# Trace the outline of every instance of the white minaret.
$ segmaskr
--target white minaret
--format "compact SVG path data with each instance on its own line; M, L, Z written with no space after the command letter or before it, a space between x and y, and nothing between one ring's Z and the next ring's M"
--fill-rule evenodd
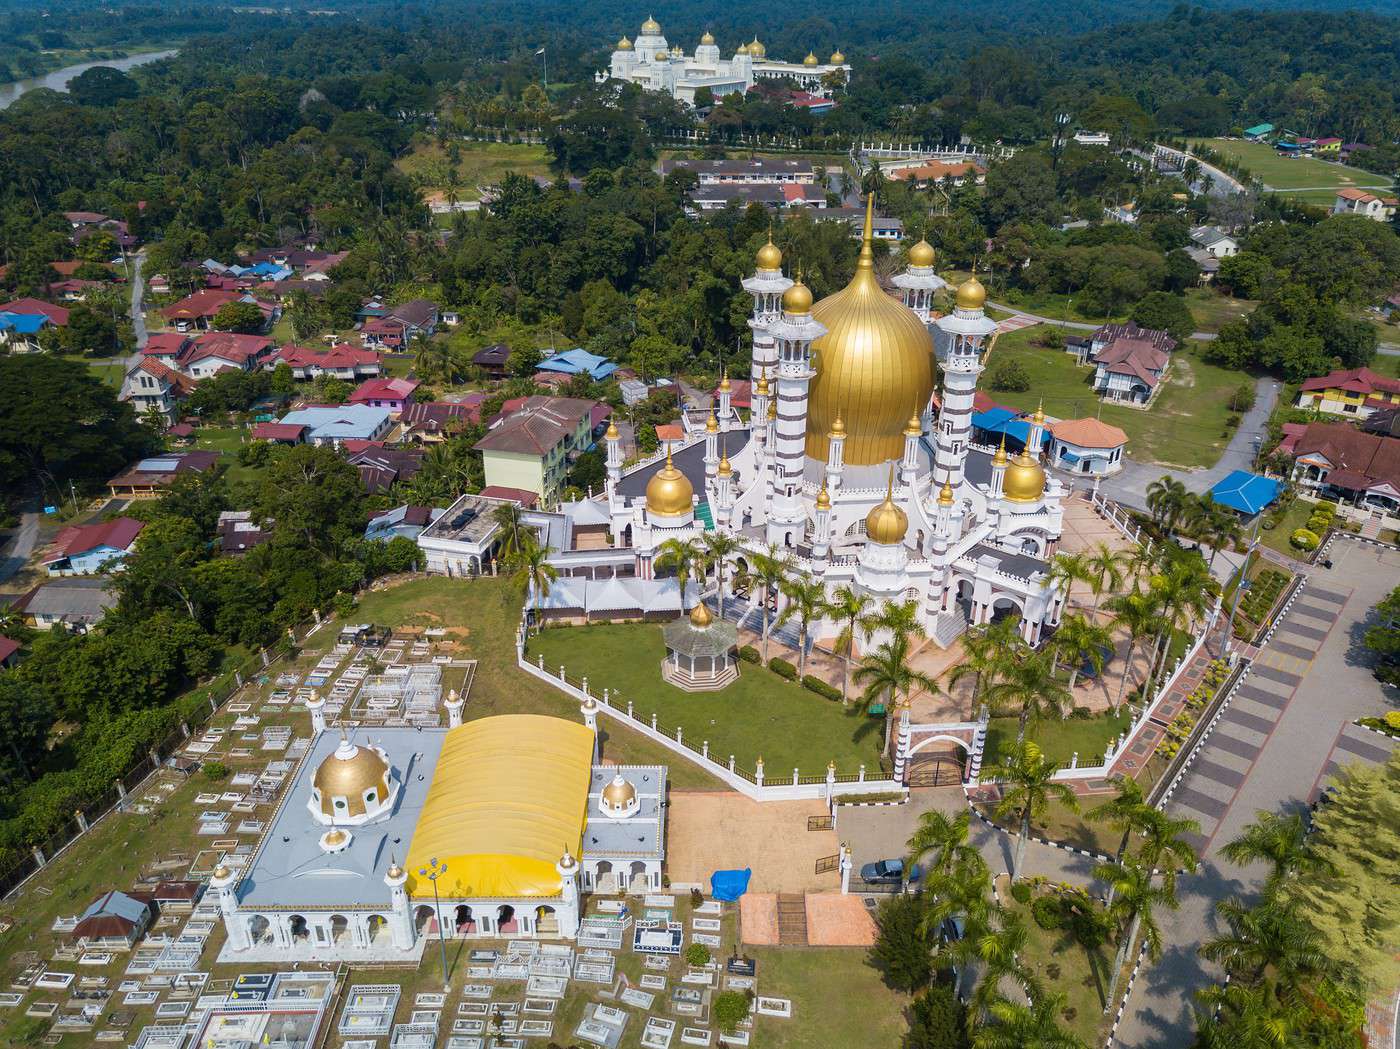
M225 927L227 940L231 950L239 952L246 950L252 945L247 925L238 913L238 901L236 892L237 876L228 866L220 864L214 872L209 884L210 889L215 893Z
M933 483L940 487L946 483L956 492L963 484L965 460L971 436L971 420L978 377L982 371L981 350L984 339L996 330L996 322L986 317L984 310L986 292L974 274L956 290L954 312L934 322L951 339L944 367L944 385L941 411L937 426L937 446Z
M844 442L846 438L846 430L842 419L837 415L828 434L828 454L825 470L826 484L834 491L840 489L844 465Z
M385 884L389 887L391 898L390 903L391 911L390 928L393 944L396 949L403 951L411 950L416 939L412 913L406 888L407 874L393 859L384 877Z
M730 417L732 409L731 404L731 384L726 368L718 389L719 411L719 424L721 433L728 433L731 425Z
M781 273L782 252L772 241L770 232L769 241L756 253L756 269L754 275L741 281L742 287L753 296L754 308L748 323L752 332L752 352L751 379L756 384L761 376L775 370L779 361L776 341L768 329L781 315L781 297L794 283ZM755 407L755 413L761 422L763 418Z
M722 529L727 528L730 522L734 501L732 466L726 454L722 454L716 477L716 496L715 517L716 525Z
M605 436L606 460L606 473L607 483L611 486L618 484L621 478L623 458L619 432L614 421L610 420Z
M319 693L313 692L306 701L306 706L311 718L313 738L326 730L325 709L326 701Z
M916 313L926 325L932 321L931 309L934 293L947 286L946 282L934 272L935 250L923 239L909 249L907 269L892 278L892 283L901 289L904 304Z
M449 728L455 728L462 726L462 715L465 699L453 688L448 694L445 704L448 716Z
M761 457L767 435L768 425L768 407L770 388L766 373L760 372L756 382L752 388L750 421L751 439L757 442L755 460Z
M956 526L954 522L955 499L951 486L945 483L939 491L934 504L933 517L934 528L930 541L931 560L936 567L930 578L925 603L925 617L931 622L941 613L948 610L950 599L949 590L952 581L951 562L947 554L953 541Z
M904 446L900 472L900 483L912 492L916 480L919 462L919 445L923 435L922 424L917 408L908 421L904 433Z
M705 427L705 448L704 459L707 488L711 487L717 472L719 461L718 441L720 429L717 418L712 410L708 417Z
M590 695L585 698L580 707L580 711L587 728L596 735L597 731L597 704L595 699Z
M1033 458L1040 460L1043 449L1043 438L1046 420L1042 402L1029 420L1029 431L1026 444L1026 449Z
M555 866L560 879L560 895L559 904L556 909L556 918L560 937L569 940L576 939L580 922L578 885L577 880L579 864L566 847L562 856Z
M815 374L811 362L811 343L826 333L827 329L811 317L812 293L799 279L782 296L782 315L770 328L779 350L777 393L773 424L773 501L767 525L768 541L781 545L795 545L805 533L806 515L802 494L809 387Z

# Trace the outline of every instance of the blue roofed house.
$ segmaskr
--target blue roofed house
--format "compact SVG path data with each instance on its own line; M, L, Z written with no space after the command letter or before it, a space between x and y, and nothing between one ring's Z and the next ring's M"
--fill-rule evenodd
M365 532L365 540L388 541L399 536L415 541L423 531L445 513L446 509L404 504L371 517Z
M314 406L290 412L279 421L283 424L302 425L307 427L305 439L308 444L339 446L346 441L374 441L382 439L393 427L390 409L357 404L334 406Z
M1243 470L1234 470L1210 489L1208 496L1215 502L1235 510L1248 518L1252 518L1273 503L1278 497L1282 482L1276 479L1250 473Z
M25 353L38 352L40 348L38 340L39 333L51 323L48 317L42 314L25 314L9 312L0 312L0 346L12 353Z
M574 348L554 355L540 362L536 370L570 375L584 374L595 380L600 381L612 375L617 369L617 365L608 359L591 353L581 348Z

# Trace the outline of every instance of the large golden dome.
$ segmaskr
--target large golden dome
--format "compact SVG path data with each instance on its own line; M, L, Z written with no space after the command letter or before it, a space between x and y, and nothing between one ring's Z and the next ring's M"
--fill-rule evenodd
M891 467L889 488L885 499L871 510L866 517L866 531L870 540L881 545L894 545L903 542L908 529L908 517L904 510L895 504L892 497L893 471Z
M702 36L700 43L704 46L715 45L715 38L707 29Z
M845 288L813 305L810 315L828 331L813 343L815 375L811 385L805 449L809 458L825 459L826 437L839 414L844 418L848 434L843 452L846 464L871 465L903 456L903 429L912 405L926 405L934 389L933 348L928 331L914 312L885 293L875 280L872 248L873 196L868 199L863 241L854 277Z
M807 67L814 67L819 64L818 60L814 53L809 52L803 61L803 65Z
M365 794L372 789L376 791L376 801L383 802L389 795L389 765L378 752L367 746L358 746L343 738L336 750L321 762L314 775L313 785L320 794L319 804L321 812L327 817L348 816L361 816L366 813ZM333 803L336 797L345 799L347 807L338 809Z
M840 65L845 63L845 55L838 49L838 50L832 53L829 60L830 64L835 65Z
M1003 495L1009 502L1030 503L1038 501L1043 496L1046 480L1045 471L1024 449L1021 454L1012 460L1005 473L1003 485Z
M657 35L661 33L661 26L655 19L649 16L647 20L642 24L641 33L645 35Z
M680 516L693 511L693 485L673 463L669 445L665 465L650 480L646 489L646 506L649 514L664 517Z

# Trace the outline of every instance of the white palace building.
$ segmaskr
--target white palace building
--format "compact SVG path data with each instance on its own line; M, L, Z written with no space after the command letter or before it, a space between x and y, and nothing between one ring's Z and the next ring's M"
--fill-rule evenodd
M670 93L676 99L693 104L695 93L700 87L708 87L715 96L746 92L760 79L792 78L805 92L824 97L828 91L823 78L835 70L849 77L850 68L840 50L833 53L827 62L821 62L813 52L799 62L786 62L768 58L765 47L756 37L749 44L740 44L731 58L724 58L712 34L705 32L693 55L685 55L679 46L669 46L658 22L649 17L643 24L635 41L622 36L612 53L609 68L596 74L595 80L600 84L611 80L635 83L647 90Z

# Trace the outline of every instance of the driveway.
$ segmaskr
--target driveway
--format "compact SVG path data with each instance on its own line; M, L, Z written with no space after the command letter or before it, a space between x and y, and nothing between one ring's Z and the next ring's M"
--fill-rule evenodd
M21 515L21 522L19 526L0 550L0 582L10 579L26 564L37 542L39 531L40 514L33 512L26 512Z
M126 364L128 370L140 362L140 350L145 347L148 337L143 308L144 284L142 271L146 258L144 250L132 257L130 316L136 342L136 352L131 355Z
M1332 773L1348 763L1384 761L1389 749L1382 738L1350 725L1357 718L1395 708L1400 696L1386 694L1372 676L1361 642L1375 604L1385 596L1400 572L1400 552L1341 540L1333 548L1334 570L1313 569L1309 580L1166 804L1168 812L1200 822L1201 871L1179 881L1180 910L1165 913L1160 922L1165 943L1161 961L1144 969L1134 985L1115 1040L1129 1049L1176 1049L1192 1043L1194 993L1222 979L1221 971L1200 961L1197 946L1223 931L1215 918L1215 903L1235 893L1249 899L1261 889L1266 871L1262 866L1238 867L1221 858L1219 850L1253 820L1257 810L1284 811L1306 808Z

